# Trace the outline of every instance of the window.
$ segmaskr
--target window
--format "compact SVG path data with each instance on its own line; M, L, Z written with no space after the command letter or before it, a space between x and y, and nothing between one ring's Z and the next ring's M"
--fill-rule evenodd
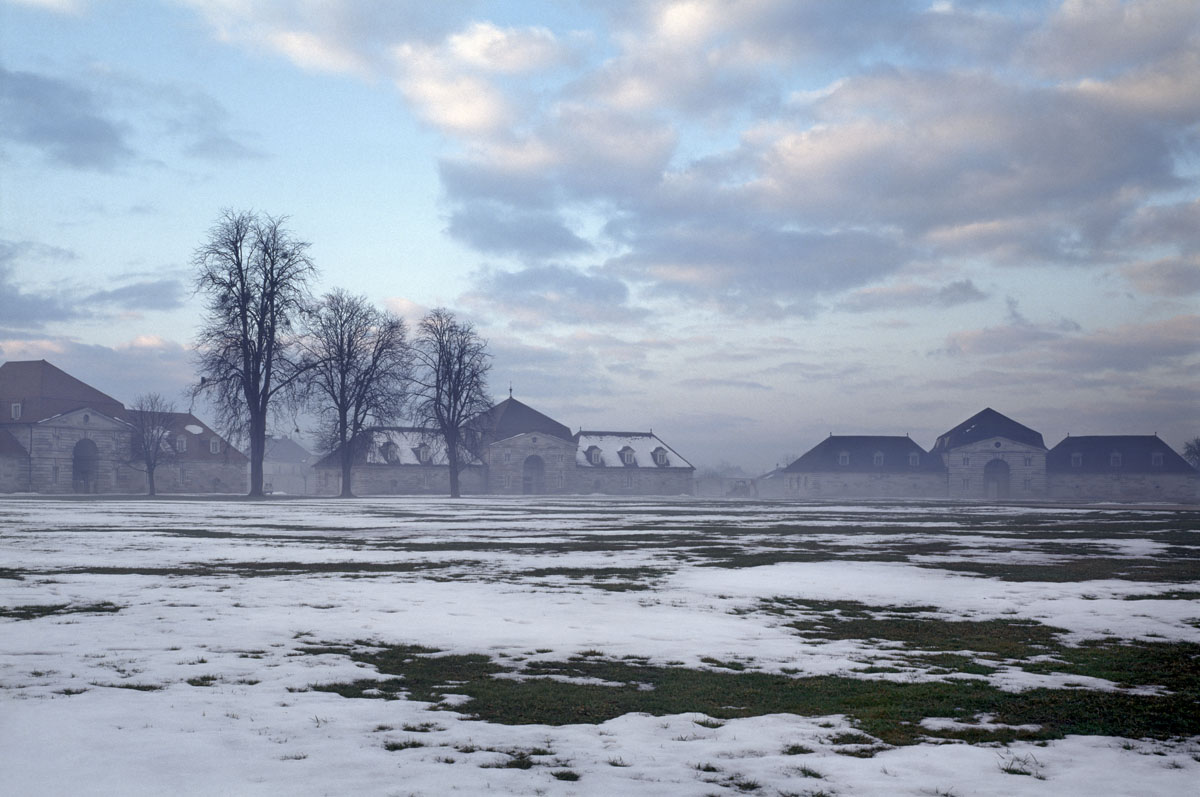
M187 451L187 439L185 435L180 435L175 440L175 447L177 452L182 453Z
M911 467L918 467L920 463L920 457L919 453L915 452L911 452L908 457L908 462Z
M664 467L670 464L668 455L665 449L661 447L658 448L653 451L653 458L656 465L660 467Z
M1071 456L1071 467L1082 467L1083 462L1083 458L1081 453L1077 452L1073 452Z
M427 464L430 462L431 456L430 446L426 443L421 443L417 450L417 455L419 463L423 464Z
M507 463L511 462L511 449L505 449L503 453L503 462Z
M1025 477L1023 481L1023 487L1026 492L1031 491L1032 487L1032 477Z
M636 465L636 459L635 454L632 448L627 446L620 450L619 455L623 465L630 466Z
M217 438L212 438L210 441L210 454L221 454L221 441Z
M849 465L850 460L850 456L848 452L843 451L838 454L838 462L839 466L845 466Z
M634 485L634 481L633 474L629 473L631 474L626 474L625 481L625 487L628 489L632 489Z
M52 483L57 484L59 476L59 465L52 465Z
M387 441L381 447L380 452L385 462L389 464L395 464L399 462L400 458L399 447L393 441Z
M1122 456L1120 452L1111 452L1109 460L1110 466L1114 468L1118 468L1122 466Z
M430 472L427 470L422 470L422 486L427 489L430 485Z
M564 487L565 479L564 475L561 471L556 474L556 487L561 490Z
M964 455L962 458L962 465L965 466L969 466L970 464L970 457Z
M1159 467L1163 466L1164 462L1163 452L1152 452L1151 457L1151 465L1155 467Z
M589 463L595 466L599 466L603 465L603 458L602 453L599 447L593 445L587 449L586 456Z
M873 454L873 462L874 466L879 467L883 465L884 461L884 454L878 451Z
M505 473L503 481L505 490L511 488L511 474Z
M562 464L564 461L564 457L563 453L559 452L554 454L553 461L557 464Z
M11 404L10 412L12 420L19 420L21 416L22 404L18 402L15 402Z

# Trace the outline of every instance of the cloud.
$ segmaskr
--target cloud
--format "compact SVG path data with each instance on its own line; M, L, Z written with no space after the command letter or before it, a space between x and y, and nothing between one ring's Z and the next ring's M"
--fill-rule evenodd
M969 279L952 281L940 287L906 282L897 284L869 286L853 292L839 305L840 309L852 312L862 312L880 310L896 310L917 307L950 307L985 300L988 295L982 291Z
M128 143L128 130L105 114L92 91L77 81L48 77L24 71L11 71L0 67L0 138L40 151L50 161L75 169L110 171L133 160L135 152Z
M119 287L94 292L82 298L79 303L89 306L105 305L127 310L169 310L183 307L183 299L186 293L183 285L179 279L170 278L137 282Z
M530 266L514 272L485 267L474 275L474 288L461 300L484 311L510 318L514 326L535 328L547 323L586 324L627 324L644 320L649 310L631 306L629 289L621 280L594 270L589 272L558 265Z
M587 252L592 245L568 229L554 213L535 211L520 211L496 202L472 202L453 211L447 232L454 238L481 252L496 254L511 254L534 258L542 258Z
M1122 268L1121 272L1139 292L1169 297L1188 296L1200 292L1200 254L1194 254L1186 257L1162 259L1155 261L1133 263Z
M723 389L769 391L774 388L760 382L741 379L730 379L710 377L696 377L676 381L676 385L689 389Z
M562 63L567 58L567 53L550 30L544 27L514 28L502 28L487 22L475 22L464 31L451 35L446 42L449 52L463 64L494 72L515 74L539 71Z

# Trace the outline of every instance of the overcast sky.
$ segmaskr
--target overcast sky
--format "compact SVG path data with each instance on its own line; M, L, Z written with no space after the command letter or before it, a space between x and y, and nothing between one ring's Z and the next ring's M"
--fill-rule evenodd
M125 402L150 389L177 396L194 377L189 352L202 304L191 292L191 255L223 207L286 214L322 270L318 292L341 286L416 321L425 308L445 305L476 324L491 343L493 394L513 395L576 429L653 430L698 466L728 461L763 472L831 434L910 434L927 449L937 435L988 405L1043 433L1049 446L1068 434L1158 434L1176 448L1200 433L1200 6L1193 0L1025 2L806 2L802 0L563 0L437 3L426 0L0 0L0 360L44 358Z

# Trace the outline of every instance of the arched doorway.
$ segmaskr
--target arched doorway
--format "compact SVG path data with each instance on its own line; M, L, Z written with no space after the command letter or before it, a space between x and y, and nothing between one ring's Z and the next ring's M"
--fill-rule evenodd
M525 459L523 466L523 493L527 495L540 494L545 493L545 464L541 457L536 455L531 455Z
M984 469L984 485L986 498L994 500L1004 500L1010 497L1010 467L1004 460L996 459L987 463Z
M97 484L99 472L99 452L95 442L89 439L82 439L74 446L72 464L72 481L73 491L77 493L97 493Z

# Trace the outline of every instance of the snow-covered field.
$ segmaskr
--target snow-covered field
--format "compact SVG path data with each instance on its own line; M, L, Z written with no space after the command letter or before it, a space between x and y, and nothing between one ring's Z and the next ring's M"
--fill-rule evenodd
M910 683L972 677L1009 691L1036 688L1113 691L1110 680L980 657L991 672L948 675L915 662L904 644L873 639L807 639L792 623L851 600L876 613L888 606L930 621L1032 620L1059 629L1066 644L1101 638L1200 642L1200 514L1183 511L969 507L948 504L835 506L681 499L628 501L359 499L351 501L45 500L0 499L0 792L16 795L377 795L504 794L591 795L1186 795L1200 784L1200 738L1146 739L1075 735L1046 742L968 743L943 739L887 748L861 758L837 736L856 729L854 717L779 713L712 720L696 711L662 716L631 712L598 724L504 724L471 719L471 703L448 688L442 703L348 698L310 686L386 677L336 648L361 643L419 645L449 653L482 653L509 668L586 656L697 670L846 676ZM922 728L954 727L949 718L930 716ZM1139 684L1132 694L1163 693L1154 684ZM522 750L534 767L512 767ZM1019 580L994 568L1025 568ZM800 614L762 610L786 603Z

